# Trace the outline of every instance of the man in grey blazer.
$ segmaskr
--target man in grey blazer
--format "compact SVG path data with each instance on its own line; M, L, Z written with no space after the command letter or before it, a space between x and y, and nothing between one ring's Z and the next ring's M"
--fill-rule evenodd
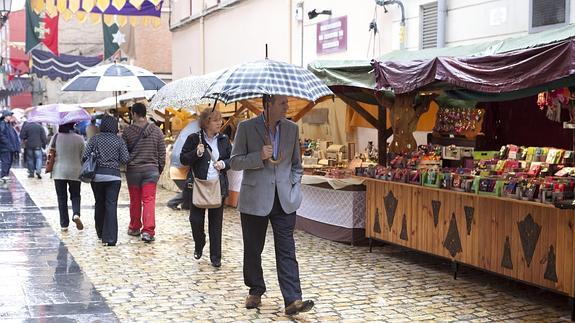
M302 170L298 126L285 118L288 105L286 96L275 95L263 97L264 113L258 117L241 122L238 127L231 156L231 168L235 170L243 170L243 178L241 186L238 209L240 210L244 248L244 259L243 272L245 284L250 288L245 305L247 309L258 308L261 303L261 297L266 290L261 263L261 256L264 246L267 228L269 220L273 229L278 279L286 308L284 313L291 315L311 310L315 304L312 300L302 301L298 264L296 259L293 233L296 220L296 211L302 202L301 185ZM270 128L266 127L266 119ZM276 160L273 164L270 159Z

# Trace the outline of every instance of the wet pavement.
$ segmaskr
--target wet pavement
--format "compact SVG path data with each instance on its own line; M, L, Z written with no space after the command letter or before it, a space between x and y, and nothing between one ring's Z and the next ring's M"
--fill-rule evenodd
M118 320L101 295L94 287L64 244L55 233L40 210L34 203L19 182L13 178L12 182L3 184L0 189L0 319L19 321L44 321L63 322L67 321L90 322L96 321L115 322Z
M86 229L78 232L72 225L68 232L60 232L55 191L51 179L28 179L24 169L14 169L14 173L35 203L40 206L44 219L25 192L15 183L0 189L1 235L0 273L7 273L9 278L0 280L0 319L9 318L18 321L45 316L58 310L72 321L118 320L124 322L206 321L225 322L248 321L300 321L304 322L331 321L362 322L368 321L397 322L429 321L434 322L550 322L567 321L571 313L567 297L466 267L461 267L457 280L453 280L450 263L440 259L392 246L376 247L371 254L365 246L351 246L329 241L301 232L295 233L304 298L314 299L317 305L312 311L291 318L285 315L276 276L272 234L268 233L263 256L263 267L268 289L259 310L246 310L243 305L247 291L242 279L242 239L238 212L228 207L224 214L222 267L218 269L210 265L207 245L204 257L197 262L193 257L194 244L191 237L187 212L169 210L164 203L175 194L162 189L158 189L156 215L157 234L155 243L147 244L126 234L129 219L127 190L124 182L120 192L118 213L119 237L117 247L104 247L98 243L93 221L93 198L89 185L82 184L82 217Z

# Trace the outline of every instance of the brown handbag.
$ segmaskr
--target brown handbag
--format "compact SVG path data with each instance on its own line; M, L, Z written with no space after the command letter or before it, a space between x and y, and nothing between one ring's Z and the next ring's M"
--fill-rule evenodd
M193 187L192 192L192 203L195 207L203 209L208 209L219 208L222 204L222 198L219 178L214 180L205 180L194 177ZM212 161L215 163L217 162L213 156L206 147L205 152L208 153Z
M192 202L194 206L198 208L205 209L219 208L222 203L221 191L219 178L215 180L205 180L194 178L193 188L192 193Z
M53 171L53 167L55 162L56 154L56 141L58 133L54 137L48 153L47 158L45 169L45 173L49 173Z

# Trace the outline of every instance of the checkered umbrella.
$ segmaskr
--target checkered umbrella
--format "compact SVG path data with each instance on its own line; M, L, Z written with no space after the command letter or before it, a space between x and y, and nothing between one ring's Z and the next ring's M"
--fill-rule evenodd
M214 81L207 90L203 97L216 99L226 104L249 99L260 97L264 95L281 95L314 102L323 97L333 94L329 88L318 78L308 70L291 64L266 59L264 60L241 64L227 70Z
M136 66L115 63L91 67L73 78L63 86L62 91L133 91L158 90L166 84L163 81L151 72Z

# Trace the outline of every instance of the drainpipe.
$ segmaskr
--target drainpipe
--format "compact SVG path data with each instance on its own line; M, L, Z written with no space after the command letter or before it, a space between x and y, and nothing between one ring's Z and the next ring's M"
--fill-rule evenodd
M438 6L437 29L437 47L440 48L445 47L445 39L446 21L447 7L446 0L438 0Z
M405 48L405 9L403 3L399 0L375 0L376 4L376 5L383 6L384 10L387 14L387 11L385 7L387 5L391 5L395 4L399 6L401 11L400 32L400 50L404 50Z
M200 19L200 45L201 49L200 53L201 57L201 75L203 75L206 73L205 66L205 58L206 54L205 41L205 11L206 5L204 0L202 3L202 13L203 13Z

